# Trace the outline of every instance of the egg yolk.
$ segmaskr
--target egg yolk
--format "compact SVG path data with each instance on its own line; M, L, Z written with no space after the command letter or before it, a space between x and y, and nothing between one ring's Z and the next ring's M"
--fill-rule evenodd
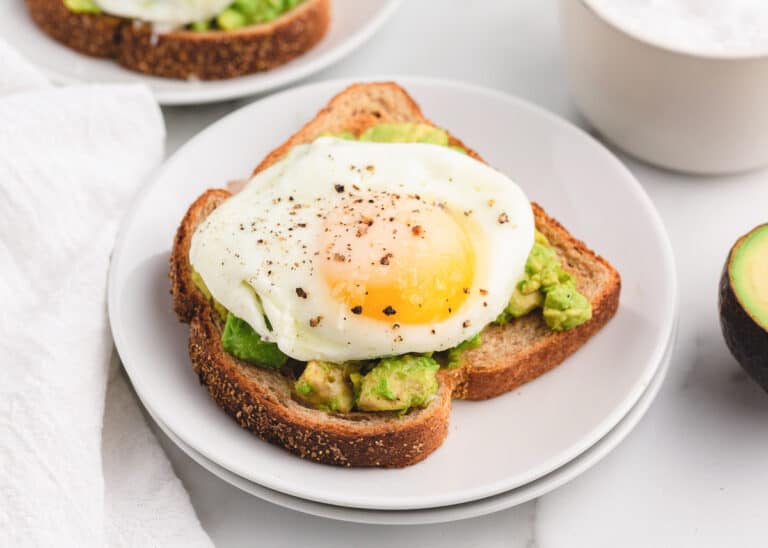
M460 212L454 212L438 202L416 195L407 196L384 192L348 196L336 207L325 215L321 245L321 271L332 295L346 305L351 315L359 315L396 324L428 324L446 319L458 310L467 298L475 276L476 264L473 236L477 236L469 217Z

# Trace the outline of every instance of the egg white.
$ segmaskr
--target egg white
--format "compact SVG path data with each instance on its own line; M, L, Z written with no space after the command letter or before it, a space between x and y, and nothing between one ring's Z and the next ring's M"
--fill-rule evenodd
M96 0L96 3L102 11L109 14L154 23L172 26L181 26L198 21L206 21L213 18L231 4L233 0Z
M530 204L522 190L507 177L483 163L445 147L426 144L370 143L321 138L308 145L295 146L284 159L252 178L242 191L222 204L197 229L191 242L190 261L213 295L227 309L250 324L265 340L276 342L281 351L297 360L321 359L334 362L368 359L411 352L439 351L458 345L495 319L505 307L522 273L534 239L534 223ZM338 184L367 191L385 191L428 195L459 211L471 210L475 224L480 228L474 246L477 266L473 282L465 302L449 317L437 323L400 325L350 313L347 305L333 298L320 272L321 251L316 248L323 225L317 213L336 206L343 197L334 187ZM303 299L296 294L299 287L309 295ZM302 230L286 230L301 224Z

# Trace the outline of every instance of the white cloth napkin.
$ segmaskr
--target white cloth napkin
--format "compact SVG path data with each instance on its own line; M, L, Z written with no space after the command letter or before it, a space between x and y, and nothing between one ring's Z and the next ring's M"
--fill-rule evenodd
M201 527L183 487L144 420L128 385L115 364L110 365L113 349L106 313L107 270L117 224L139 186L162 158L165 134L161 112L147 89L139 86L96 85L56 88L0 40L0 546L210 547L211 542Z

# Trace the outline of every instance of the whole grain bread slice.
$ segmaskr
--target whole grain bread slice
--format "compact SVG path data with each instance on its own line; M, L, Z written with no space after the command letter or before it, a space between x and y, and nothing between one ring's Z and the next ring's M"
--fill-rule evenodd
M191 205L177 231L170 260L170 278L175 310L180 319L191 324L189 350L195 370L217 404L241 424L264 438L306 458L325 463L355 466L404 466L421 460L440 445L447 434L451 396L468 399L486 399L508 391L552 369L582 345L610 319L617 309L621 284L617 270L570 234L536 204L532 205L537 228L545 234L562 259L563 267L577 277L579 289L592 301L593 319L570 331L556 333L547 328L539 313L534 313L503 326L488 326L481 332L482 346L464 354L461 367L439 372L439 394L427 408L410 412L403 417L377 413L353 413L341 416L306 408L292 398L290 382L282 373L258 369L243 363L222 351L220 342L221 322L208 299L194 286L189 258L189 245L196 226L216 207L231 195L227 190L208 190ZM403 122L429 123L411 97L395 83L354 84L337 96L300 130L266 157L256 169L257 173L277 161L293 146L311 141L324 132L350 131L357 134L378 123ZM480 157L455 137L450 136L451 144L463 147L476 159Z
M331 13L330 0L307 0L270 23L254 25L231 31L216 30L201 32L182 30L155 34L151 26L130 19L103 14L75 13L69 10L61 0L25 0L30 14L37 26L57 41L75 50L88 55L114 59L124 67L151 75L173 78L211 80L224 79L272 69L289 61L309 50L321 40L329 26Z

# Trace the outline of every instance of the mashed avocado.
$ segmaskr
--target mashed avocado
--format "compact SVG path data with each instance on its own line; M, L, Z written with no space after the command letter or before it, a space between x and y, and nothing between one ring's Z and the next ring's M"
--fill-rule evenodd
M264 342L248 323L229 312L227 316L224 330L221 338L222 346L225 351L242 360L260 367L270 369L280 369L287 361L287 356L280 351L276 344Z
M92 0L64 0L64 4L66 8L75 13L84 13L97 14L101 13L101 10L97 4Z
M438 363L431 357L407 354L383 359L365 375L356 379L357 391L357 408L364 411L397 411L404 412L413 407L425 407L436 393L438 386L436 375L439 368Z
M322 410L345 413L352 410L354 403L353 387L349 379L350 374L356 372L358 367L353 364L337 364L314 360L307 363L306 367L294 386L297 396L307 404Z
M426 124L410 123L383 123L371 127L365 130L359 137L358 141L393 143L427 143L445 146L449 145L449 137L446 131Z
M591 319L592 313L591 304L585 296L578 292L573 284L560 284L547 292L543 307L543 316L546 323L552 330L559 331L571 329Z
M590 301L576 289L574 277L562 269L559 258L544 235L537 231L535 241L526 263L524 276L519 282L506 308L496 320L496 324L503 324L527 314L537 308L542 307L542 314L545 322L550 329L560 331L571 329L591 319L592 313Z

